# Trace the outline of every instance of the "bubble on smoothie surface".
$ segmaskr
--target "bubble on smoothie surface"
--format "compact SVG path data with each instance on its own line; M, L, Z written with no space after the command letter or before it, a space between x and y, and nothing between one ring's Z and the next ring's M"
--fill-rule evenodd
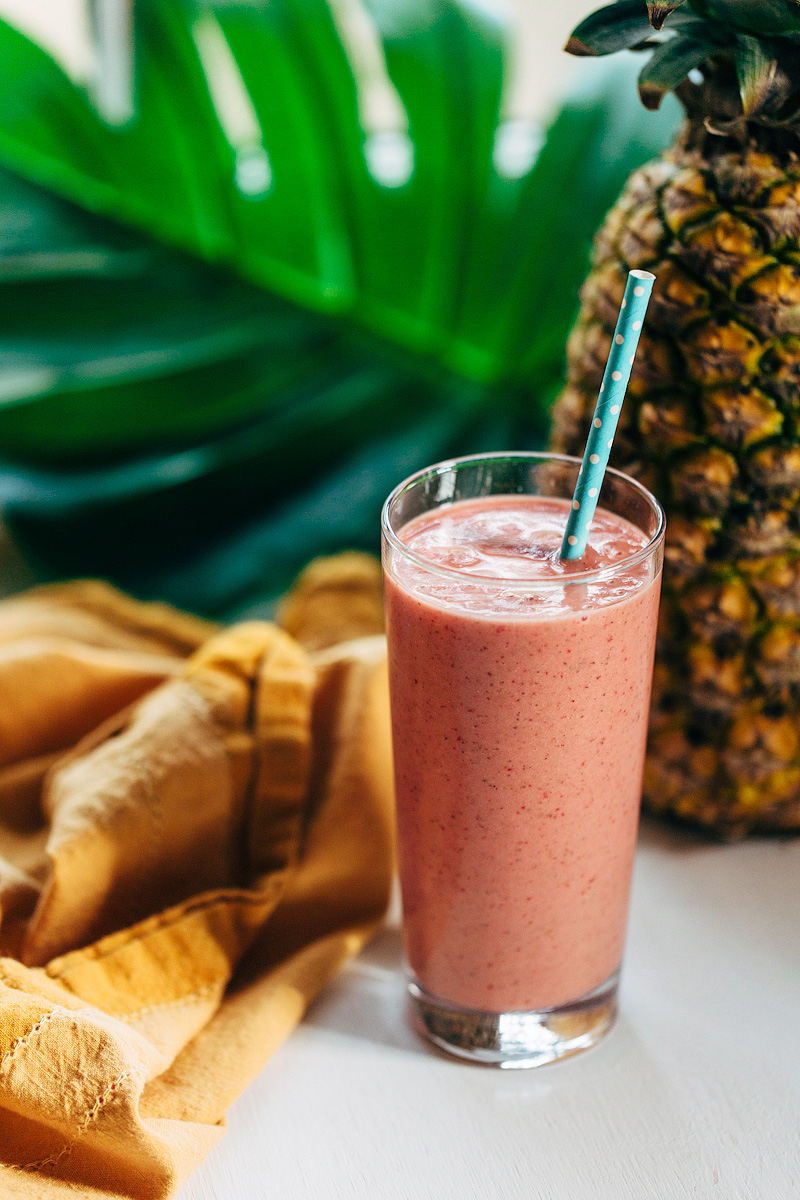
M459 582L430 574L407 560L395 568L406 587L446 604L472 611L522 613L534 606L543 613L571 609L591 596L592 602L611 603L641 586L643 579L641 571L597 585L589 583L579 599L576 587L551 589L554 582L582 572L613 566L645 546L648 536L625 519L600 508L595 513L585 554L580 561L562 560L560 550L571 501L548 497L493 496L472 500L456 501L416 517L400 530L399 539L430 566L457 571L463 577ZM491 580L550 582L550 592L530 596L491 584Z
M447 567L470 574L507 579L548 579L601 568L631 555L646 544L646 535L624 519L598 507L592 524L586 554L579 562L560 559L560 549L570 501L546 497L496 497L459 501L441 507L414 519L401 530L400 539L415 553L433 565Z

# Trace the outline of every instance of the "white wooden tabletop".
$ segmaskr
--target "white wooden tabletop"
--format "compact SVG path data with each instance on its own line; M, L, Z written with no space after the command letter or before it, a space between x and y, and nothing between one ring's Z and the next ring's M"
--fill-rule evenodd
M317 1002L305 1021L232 1108L226 1136L180 1192L180 1200L629 1200L798 1200L800 1183L800 840L755 840L734 846L719 846L647 822L640 837L619 1023L603 1045L571 1060L527 1071L498 1071L449 1061L427 1050L406 1027L399 930L390 923Z
M180 1200L792 1200L800 1198L800 841L751 841L734 847L716 846L648 823L641 833L619 1023L606 1042L581 1057L529 1071L504 1072L454 1063L429 1052L406 1027L398 929L388 926L320 999L305 1021L230 1111L227 1135L180 1192ZM591 0L530 0L531 36L537 49L532 112L545 113L575 64L558 52L574 22L598 5ZM75 75L85 70L86 32L82 0L0 0L0 10L43 41ZM24 585L19 573L0 583L3 593Z

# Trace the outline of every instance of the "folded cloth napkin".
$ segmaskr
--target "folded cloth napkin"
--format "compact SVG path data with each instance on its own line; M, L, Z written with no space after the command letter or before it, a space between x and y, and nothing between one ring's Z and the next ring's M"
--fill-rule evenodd
M387 904L392 858L390 751L378 565L366 556L350 554L312 564L284 605L277 624L250 621L224 630L161 605L141 604L97 581L39 588L0 604L0 1121L0 1195L168 1198L221 1136L225 1110L301 1017L311 999L378 924Z

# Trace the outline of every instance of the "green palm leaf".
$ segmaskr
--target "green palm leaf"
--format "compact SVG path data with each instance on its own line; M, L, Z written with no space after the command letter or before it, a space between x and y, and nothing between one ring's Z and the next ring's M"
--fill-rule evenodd
M288 571L323 546L374 543L377 496L425 458L476 449L487 437L530 445L561 373L563 349L594 229L630 171L669 138L677 112L649 117L629 94L629 67L588 63L580 90L566 104L536 152L534 129L520 158L503 151L506 30L455 0L375 0L365 59L323 0L188 5L176 0L140 0L137 10L134 117L122 127L106 124L84 91L39 47L0 21L0 282L6 302L0 315L0 503L46 573L94 572L216 612L282 583ZM352 494L348 522L324 519L324 495Z

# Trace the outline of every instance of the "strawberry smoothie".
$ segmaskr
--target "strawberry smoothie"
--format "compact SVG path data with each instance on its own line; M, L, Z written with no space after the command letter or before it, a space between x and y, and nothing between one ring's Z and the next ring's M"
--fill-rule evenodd
M584 560L568 563L558 557L570 501L534 495L494 495L442 504L411 519L396 532L410 556L395 548L384 560L405 946L410 970L427 993L451 1005L493 1013L547 1009L574 1002L613 977L620 966L637 829L660 585L660 563L643 553L651 537L622 516L598 507Z

